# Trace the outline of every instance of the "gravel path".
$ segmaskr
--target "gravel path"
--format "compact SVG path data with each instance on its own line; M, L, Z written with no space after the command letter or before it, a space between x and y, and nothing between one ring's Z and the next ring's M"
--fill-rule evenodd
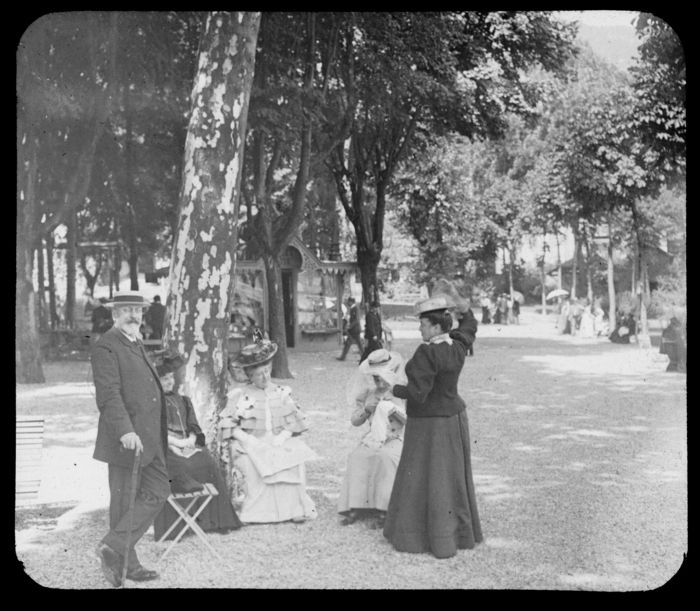
M161 580L128 586L135 588L530 589L617 591L649 590L662 586L677 572L687 551L687 466L686 375L665 372L666 358L651 350L556 335L553 320L524 307L520 326L480 326L474 358L468 358L460 380L460 390L468 405L475 482L485 542L448 560L397 552L367 522L341 527L335 507L346 458L362 434L349 423L349 409L344 405L345 387L355 362L336 362L334 353L292 353L289 359L296 378L287 382L308 416L310 427L306 440L322 457L307 466L310 493L317 505L320 518L310 523L249 526L228 535L210 535L210 540L227 561L225 566L213 559L193 537L185 538L160 565ZM97 421L87 362L47 363L45 385L17 385L17 413L43 414L46 419L42 486L37 504L16 509L16 551L28 575L41 585L56 588L108 588L93 551L107 524L106 466L91 459ZM394 347L408 359L420 341L415 321L389 321L394 331ZM164 547L147 534L138 546L143 565L155 567Z

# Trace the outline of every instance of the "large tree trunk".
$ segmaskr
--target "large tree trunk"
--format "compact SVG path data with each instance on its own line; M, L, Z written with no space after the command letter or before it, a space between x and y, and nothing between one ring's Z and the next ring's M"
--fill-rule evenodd
M58 322L58 316L57 312L55 279L54 268L54 240L53 231L50 231L46 237L46 248L47 270L48 279L49 301L49 312L50 326L52 330L57 328Z
M263 260L267 282L268 300L268 319L270 339L278 344L278 350L273 361L272 376L276 378L289 378L293 377L289 369L288 356L286 349L286 328L285 323L282 284L282 276L280 263L275 256L264 255Z
M561 253L559 235L559 231L555 229L554 235L555 235L557 251L557 288L562 290L562 268Z
M125 126L125 176L128 237L130 290L135 291L139 290L138 273L138 260L139 252L138 243L134 177L133 166L133 145L132 114L128 87L124 87Z
M45 381L41 359L37 308L38 302L33 283L33 263L35 239L36 203L34 190L36 171L36 158L33 139L24 132L18 124L18 176L26 176L26 181L23 186L18 180L17 192L16 251L16 289L15 316L16 332L15 337L16 349L15 355L16 383L41 383Z
M515 249L513 241L509 240L508 247L508 251L509 255L508 260L508 273L509 293L512 298L514 288L513 283L513 278L515 255Z
M613 247L613 233L612 212L609 210L608 217L608 233L609 231L607 247L607 281L609 305L608 315L610 328L612 329L615 327L616 317L616 298L614 278Z
M588 232L585 226L582 231L582 243L586 253L585 260L585 268L587 292L587 298L591 304L593 300L592 277L592 255L590 241L588 236Z
M574 301L577 297L577 271L580 247L580 243L578 227L576 224L573 228L574 248L574 252L573 256L572 265L571 297Z
M646 346L649 340L647 314L647 304L649 301L649 296L647 292L648 282L648 269L645 248L641 233L640 221L636 203L632 202L632 212L633 224L636 240L635 239L639 262L639 287L635 287L634 295L638 295L640 310L640 318L639 322L641 326L640 333L637 339L640 346Z
M360 271L362 290L362 302L367 305L373 301L379 301L379 297L377 287L377 273L379 262L379 257L374 253L365 249L361 250L358 247L357 256L357 263Z
M546 254L547 250L546 237L546 231L543 235L543 247L541 263L541 280L542 288L541 293L542 315L547 316L546 288Z
M45 274L44 251L44 244L43 239L39 239L37 245L36 251L37 255L37 273L38 295L39 331L44 331L48 328L47 321L47 314L45 294Z
M226 402L227 378L229 311L235 281L235 255L238 236L238 215L241 172L260 12L213 12L208 14L200 43L198 68L192 94L192 109L185 146L178 229L172 256L168 300L169 324L166 330L166 344L181 353L186 361L184 391L192 399L196 414L212 450L218 455L216 428L217 414Z
M77 220L75 208L68 215L66 221L66 291L64 321L66 327L70 329L74 328L75 324L76 288L76 264Z

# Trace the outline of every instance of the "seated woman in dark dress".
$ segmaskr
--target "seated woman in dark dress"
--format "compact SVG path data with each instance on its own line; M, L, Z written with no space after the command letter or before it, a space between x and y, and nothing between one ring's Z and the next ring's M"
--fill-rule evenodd
M608 337L611 342L622 344L629 344L631 335L636 333L636 324L633 315L630 313L626 315L619 317L617 326Z
M186 396L173 392L175 385L175 373L183 364L182 358L178 356L163 359L163 363L157 367L166 400L168 435L168 446L166 459L172 493L192 492L203 488L202 483L212 483L219 493L197 517L197 522L204 531L213 531L226 532L240 527L241 523L233 508L223 474L206 448L204 435L198 423L191 400ZM157 541L179 517L167 502L154 522L154 536ZM185 524L180 523L166 539L174 539Z

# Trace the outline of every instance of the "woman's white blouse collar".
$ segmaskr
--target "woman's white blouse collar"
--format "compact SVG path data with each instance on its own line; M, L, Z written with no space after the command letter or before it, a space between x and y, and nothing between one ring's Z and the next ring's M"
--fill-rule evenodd
M448 333L443 333L438 335L434 336L429 339L429 343L437 344L440 343L446 343L451 346L453 342L452 338L450 338Z

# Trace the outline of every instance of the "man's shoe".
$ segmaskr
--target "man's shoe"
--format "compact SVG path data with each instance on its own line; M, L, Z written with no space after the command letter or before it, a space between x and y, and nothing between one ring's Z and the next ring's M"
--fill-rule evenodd
M149 581L154 580L159 578L159 574L154 570L147 569L143 566L139 566L139 567L132 569L127 570L126 578L135 581Z
M122 559L121 555L106 544L102 543L98 545L97 554L100 559L103 573L108 582L115 587L120 587L122 584L121 574L122 570Z
M345 359L340 357L336 357L336 360L340 361L344 361Z

